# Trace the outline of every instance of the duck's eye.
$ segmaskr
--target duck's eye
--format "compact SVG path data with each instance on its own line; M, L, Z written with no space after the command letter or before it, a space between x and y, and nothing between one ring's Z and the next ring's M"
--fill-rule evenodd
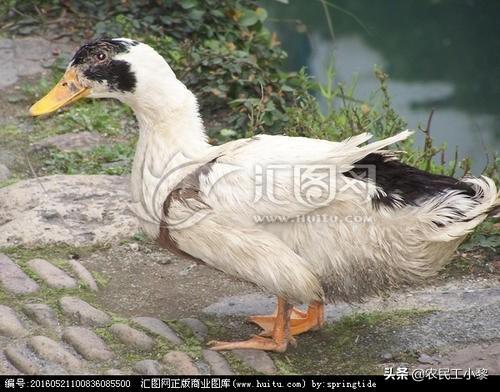
M106 54L104 52L100 52L96 54L96 56L97 60L102 61L106 59Z

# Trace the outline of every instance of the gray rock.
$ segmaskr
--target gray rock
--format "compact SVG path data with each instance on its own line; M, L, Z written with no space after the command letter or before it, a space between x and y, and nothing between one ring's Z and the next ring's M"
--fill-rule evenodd
M127 166L130 164L130 160L126 159L121 159L123 160L118 160L111 162L103 163L102 166L103 168L108 169L122 168Z
M14 46L14 42L12 39L6 38L1 38L0 41L0 49L12 49Z
M131 346L136 349L149 352L153 349L154 345L153 339L148 336L144 333L125 324L121 323L118 323L111 326L110 330L120 341L127 345Z
M442 346L450 345L479 343L487 341L497 341L499 337L500 313L500 301L493 305L478 301L475 307L468 308L462 307L452 308L452 311L448 311L434 312L421 318L416 322L406 326L403 326L395 332L388 347L392 352L406 350L417 350L422 351L428 348L433 349Z
M4 181L10 178L11 176L10 170L3 164L0 163L0 181Z
M215 351L209 350L203 350L202 354L204 359L208 364L210 368L210 375L234 375L234 373L226 360L223 355Z
M10 258L5 255L0 253L0 283L7 292L14 294L27 294L35 292L39 290L39 285L24 273Z
M162 374L162 371L161 366L159 362L155 360L141 360L143 361L136 362L133 367L133 369L137 374L146 375L158 375Z
M27 265L49 286L55 288L75 288L77 284L76 285L76 281L62 270L45 260L41 259L35 259L28 261Z
M98 291L97 283L96 282L91 273L81 264L75 260L70 260L69 263L71 267L80 280L86 284L92 291Z
M13 346L10 346L5 349L4 353L6 357L10 362L13 365L22 373L28 375L33 375L40 374L40 367L19 349Z
M481 368L488 369L488 374L496 375L500 373L500 342L491 342L487 344L474 344L450 350L440 362L439 365L440 368L464 369L476 369Z
M111 359L114 355L109 349L103 340L92 331L89 329L82 327L72 326L66 328L63 332L62 338L87 360L96 361L106 361Z
M35 60L34 61L30 60L24 60L23 62L19 64L17 68L17 72L18 76L26 76L31 75L42 72L43 70L42 64L39 61Z
M64 243L77 246L99 243L113 242L125 237L130 237L138 231L138 220L128 207L131 202L128 178L117 176L93 175L57 175L22 181L0 189L0 199L2 203L0 210L0 247L23 244L28 246L44 244ZM61 218L45 219L42 212L54 210Z
M129 246L130 249L135 252L138 252L139 250L140 249L138 244L136 243L130 243Z
M49 306L45 304L26 304L23 306L23 310L26 315L39 324L46 327L54 329L58 327L59 323L55 311Z
M17 82L18 78L17 71L13 63L15 62L15 55L13 45L10 48L7 43L4 46L5 39L0 39L0 69L2 70L0 74L0 89L2 89ZM12 40L8 40L12 42Z
M4 353L3 350L0 350L0 375L16 375L20 374L19 370L9 362Z
M86 150L90 150L100 145L107 143L107 140L98 133L83 131L85 132L74 133L70 133L52 136L33 144L33 149L38 150L51 146L53 146L63 151Z
M277 370L275 365L270 356L265 352L260 350L246 349L242 349L240 350L234 350L232 351L244 364L257 371L269 375L276 374Z
M16 155L9 149L3 146L0 146L0 163L7 165L11 164L11 163L15 158L16 160ZM0 51L0 56L1 54L1 49ZM1 65L1 61L0 59L0 63Z
M417 359L419 363L424 364L435 364L439 363L439 358L425 354L426 353L422 353Z
M204 323L197 319L193 318L186 318L178 320L185 325L190 328L194 335L201 341L205 341L208 335L208 329L206 325Z
M52 49L53 45L48 41L40 37L26 37L28 38L14 39L14 45L16 64L16 69L19 76L24 76L36 74L43 71L42 63L42 59L46 61L50 59L54 62L54 58L52 55Z
M162 362L164 363L175 371L175 374L182 375L200 375L200 372L189 355L184 352L178 351L171 351L162 357Z
M236 296L224 297L218 302L212 304L203 309L204 313L214 314L218 316L236 315L239 316L245 315L246 316L260 314L272 314L276 308L276 300L274 296L257 293L252 293Z
M86 302L76 297L64 296L59 301L62 311L68 316L84 325L91 326L105 326L111 322L111 317L102 311L92 306Z
M2 73L2 78L0 78L0 89L2 89L7 86L15 83L18 81L18 77L16 72L14 69L4 68L4 70ZM0 56L5 56L5 53L9 51L1 50L0 51ZM2 66L6 63L8 63L8 61L0 61L0 66Z
M131 320L142 327L152 333L163 337L172 343L177 345L182 343L181 339L179 338L171 328L159 319L151 317L136 317Z
M210 375L210 369L209 365L205 362L201 360L195 360L194 363L201 375Z
M52 65L56 57L52 53L59 52L63 52L68 53L71 49L71 45L67 44L54 43L40 37L35 37L31 36L26 38L4 39L0 39L0 90L13 84L18 80L18 76L23 76L36 74L42 72L45 66ZM32 35L32 26L25 26L18 30L20 34Z
M61 217L58 211L53 209L49 210L44 210L40 211L41 216L46 220L49 221L56 219L60 219Z
M45 336L32 336L28 342L29 346L41 357L47 360L58 364L67 368L71 371L79 370L82 366L82 361L65 349L61 344Z
M11 337L20 337L27 336L28 332L23 325L17 315L15 311L9 307L0 304L0 335Z
M119 369L111 368L113 369L109 369L104 372L105 375L125 375L126 373Z
M381 356L382 359L386 361L389 361L393 359L393 355L390 353L383 353Z

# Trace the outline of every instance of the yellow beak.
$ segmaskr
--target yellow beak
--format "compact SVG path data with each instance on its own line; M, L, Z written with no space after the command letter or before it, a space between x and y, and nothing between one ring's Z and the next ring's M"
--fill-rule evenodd
M90 89L82 86L78 79L76 71L74 69L70 68L64 75L63 77L50 92L37 102L30 108L30 114L33 116L37 116L53 112L61 107L76 101L81 98L90 95Z

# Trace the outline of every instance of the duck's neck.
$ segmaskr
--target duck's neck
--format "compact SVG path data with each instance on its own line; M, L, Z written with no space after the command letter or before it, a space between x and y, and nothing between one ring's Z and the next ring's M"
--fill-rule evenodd
M190 160L195 160L204 155L204 151L209 147L195 96L181 83L177 82L161 88L155 86L147 91L146 99L137 99L127 102L133 109L138 121L140 133L132 170L132 194L134 201L145 202L144 187L152 187L156 188L157 184L144 183L154 181L165 181L165 173L172 170Z

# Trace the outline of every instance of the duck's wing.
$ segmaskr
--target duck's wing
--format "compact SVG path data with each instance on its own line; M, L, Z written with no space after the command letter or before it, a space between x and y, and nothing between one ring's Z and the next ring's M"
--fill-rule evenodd
M353 175L347 176L343 174L351 170L354 164L373 152L381 150L389 145L405 139L411 135L411 131L404 131L392 137L368 144L362 145L371 138L370 134L361 134L340 142L335 142L297 137L275 136L261 136L246 140L233 146L230 144L221 148L216 156L198 170L196 181L204 201L219 212L226 211L244 217L269 214L291 217L306 214L316 209L330 204L336 200L350 200L357 201L372 197L379 191L373 182L357 180Z

